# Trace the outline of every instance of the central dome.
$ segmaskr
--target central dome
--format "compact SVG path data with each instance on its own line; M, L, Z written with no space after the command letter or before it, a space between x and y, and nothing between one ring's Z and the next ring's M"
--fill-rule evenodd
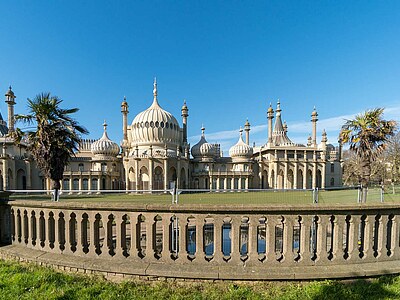
M170 113L162 109L159 104L157 98L157 84L155 80L153 93L154 97L152 105L147 109L136 116L133 121L131 128L133 144L139 145L180 145L181 129L175 117Z

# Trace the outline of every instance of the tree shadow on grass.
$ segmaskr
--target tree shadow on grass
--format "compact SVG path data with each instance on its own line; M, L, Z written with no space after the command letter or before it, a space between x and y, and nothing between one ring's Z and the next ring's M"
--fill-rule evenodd
M371 299L400 299L400 281L398 275L386 275L378 278L366 279L359 279L352 281L330 281L320 287L317 292L312 294L311 299L324 299Z

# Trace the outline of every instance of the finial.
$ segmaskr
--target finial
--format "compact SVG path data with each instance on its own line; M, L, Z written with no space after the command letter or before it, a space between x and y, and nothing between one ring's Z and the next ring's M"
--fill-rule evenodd
M202 125L201 129L202 133L202 136L204 136L205 130L205 128L203 124Z
M104 120L103 127L105 132L107 130L107 126L108 126L106 122L106 120Z
M281 110L280 105L280 99L278 99L277 104L277 111L280 111Z
M126 98L125 94L123 98L124 102L126 102Z
M157 98L157 81L155 76L153 86L154 87L153 90L154 99L156 100Z
M12 86L10 84L9 88L10 92L12 90Z
M186 107L186 99L184 99L184 104Z

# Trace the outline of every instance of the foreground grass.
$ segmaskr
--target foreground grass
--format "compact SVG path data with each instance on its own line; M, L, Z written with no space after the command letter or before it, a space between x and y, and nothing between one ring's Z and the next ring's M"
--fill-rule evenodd
M307 283L291 282L237 283L187 283L183 284L160 282L153 283L139 282L125 282L116 284L97 277L82 276L57 272L47 268L39 267L29 264L22 264L0 260L0 299L219 299L349 299L400 299L400 276L388 276L367 280L356 280L351 282L329 281L315 281Z
M275 190L253 191L243 192L205 192L183 193L179 195L179 204L198 204L239 205L313 205L313 195L311 190L289 190L283 191ZM63 193L60 198L60 202L125 202L141 204L158 204L171 205L172 201L172 195L168 194L145 194L123 193L115 194L111 193L107 194L86 194L84 193L80 195L76 194L69 195ZM318 205L352 205L357 204L357 196L358 192L355 188L345 190L323 190L318 192ZM13 194L10 199L21 200L25 199L42 201L51 199L51 195L35 195ZM370 188L368 195L367 205L379 204L381 200L381 192L379 188L375 189ZM388 192L384 193L384 203L389 203L400 202L400 193L394 194Z

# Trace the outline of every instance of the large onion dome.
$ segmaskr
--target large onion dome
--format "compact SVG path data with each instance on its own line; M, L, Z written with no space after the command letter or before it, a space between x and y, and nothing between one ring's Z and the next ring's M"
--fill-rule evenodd
M215 156L216 150L214 145L209 143L206 141L204 131L205 133L205 128L203 127L200 129L202 130L202 134L199 142L192 147L191 152L192 156L196 159L203 158L211 158Z
M238 141L235 145L231 147L229 151L229 155L235 160L248 159L252 156L253 152L253 148L248 145L243 141L242 134L243 130L241 128L240 131L240 136Z
M176 146L180 145L181 130L175 117L170 113L162 109L159 104L157 98L157 84L155 80L153 93L154 97L152 105L147 109L136 116L132 122L131 131L133 144L140 146L143 145L150 145L157 146L172 145Z
M120 150L119 145L108 138L107 131L106 132L107 125L105 121L103 125L104 126L104 130L103 135L100 139L92 143L91 147L91 151L94 155L98 156L111 157L115 157L119 154Z

